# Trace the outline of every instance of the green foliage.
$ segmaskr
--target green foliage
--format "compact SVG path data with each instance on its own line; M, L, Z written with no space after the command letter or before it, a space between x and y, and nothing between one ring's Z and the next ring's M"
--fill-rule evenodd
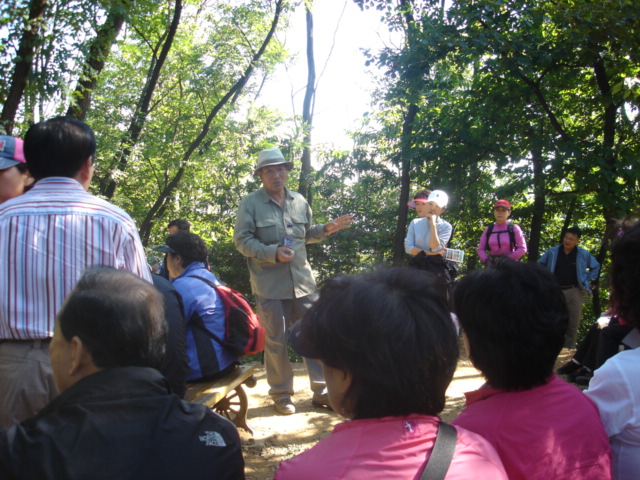
M584 229L583 245L596 255L605 239L605 229L612 219L637 212L640 150L638 146L637 74L640 66L636 36L640 4L626 1L603 2L595 6L592 2L508 1L487 0L454 2L444 16L439 9L439 2L356 0L361 7L380 9L391 30L402 24L405 42L370 56L369 63L378 65L384 72L376 97L378 110L371 117L378 129L367 128L357 137L359 148L375 151L378 162L397 163L401 149L399 141L407 105L416 103L419 111L414 123L409 154L411 190L441 188L450 193L450 204L445 216L455 227L454 246L466 250L468 268L477 268L475 249L482 229L493 220L490 207L497 198L509 198L514 205L513 220L522 226L529 238L539 241L539 253L559 242L562 228L575 224ZM381 199L386 199L386 191L380 191ZM345 164L345 174L352 168Z
M441 0L355 0L361 8L377 10L396 40L379 52L369 52L368 64L381 69L371 111L364 115L362 129L354 134L354 151L318 150L310 188L316 223L347 213L357 216L353 228L309 249L310 259L320 281L337 274L357 272L375 265L393 262L394 226L407 207L399 202L403 167L407 167L409 191L440 188L451 194L445 217L455 228L452 246L466 251L465 270L479 267L475 250L483 228L492 220L491 206L497 198L508 198L514 206L512 218L538 246L539 253L559 242L563 227L576 224L584 230L582 245L593 253L606 252L606 232L613 218L638 213L640 60L638 41L640 2L629 0L592 1L457 0L444 12ZM149 71L154 66L176 3L169 0L131 1L126 23L99 78L87 120L98 136L94 192L113 175L119 183L112 201L130 212L139 225L177 175L183 178L155 216L148 240L151 245L163 242L169 220L187 217L210 246L211 265L222 279L243 292L250 291L245 259L235 250L232 239L236 211L241 197L260 186L251 173L257 151L276 145L294 159L302 149L302 134L295 121L268 109L254 107L253 98L260 94L260 76L268 75L288 54L276 38L271 42L244 91L222 107L197 150L189 156L187 150L200 133L206 117L241 76L272 24L272 0L185 0L181 23L152 100L149 116L124 173L114 167ZM20 113L19 131L32 120L66 111L86 48L106 14L108 2L96 0L52 0L46 15L46 27ZM0 101L4 100L18 40L25 26L26 0L11 0L0 5ZM409 135L404 132L409 107L417 107ZM293 174L289 186L295 190Z

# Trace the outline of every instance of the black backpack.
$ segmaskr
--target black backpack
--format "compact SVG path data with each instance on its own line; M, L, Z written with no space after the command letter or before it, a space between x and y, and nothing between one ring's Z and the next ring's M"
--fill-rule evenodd
M510 245L510 249L512 252L516 250L516 242L515 238L514 227L512 223L507 223L507 231L509 235ZM494 223L491 223L487 228L486 242L485 246L485 250L489 252L489 243L490 235L493 233ZM497 235L504 231L499 231L501 232L496 232Z

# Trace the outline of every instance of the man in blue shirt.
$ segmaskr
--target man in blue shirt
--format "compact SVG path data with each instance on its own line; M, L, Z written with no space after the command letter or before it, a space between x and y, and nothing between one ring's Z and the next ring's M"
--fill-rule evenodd
M575 348L577 332L581 317L585 292L591 294L591 283L597 279L600 267L598 261L586 250L578 246L582 230L576 227L571 227L565 233L562 244L552 247L545 252L538 262L546 267L555 274L561 286L570 315L568 328L565 338L564 348Z
M187 377L187 381L216 378L222 376L235 365L241 363L240 358L226 348L216 339L225 339L225 314L223 302L215 290L207 281L215 285L220 283L216 276L206 268L207 248L203 240L197 235L182 230L167 237L166 242L163 248L166 253L166 267L173 285L182 297L184 308L184 316L187 323L186 337L190 371Z

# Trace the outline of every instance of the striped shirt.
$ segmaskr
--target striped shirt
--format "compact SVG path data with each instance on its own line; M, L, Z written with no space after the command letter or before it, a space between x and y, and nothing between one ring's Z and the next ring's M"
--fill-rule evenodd
M141 242L134 223L128 214L119 208L86 192L76 180L63 177L50 177L37 182L32 190L0 205L0 339L22 340L48 338L52 336L55 317L67 294L72 290L87 266L99 265L128 270L151 282L151 278Z

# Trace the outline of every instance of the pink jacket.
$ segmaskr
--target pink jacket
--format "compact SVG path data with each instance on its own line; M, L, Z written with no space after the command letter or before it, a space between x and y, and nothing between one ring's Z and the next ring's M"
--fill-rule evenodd
M477 250L480 259L483 264L487 263L488 254L486 250L487 242L488 241L489 253L493 256L505 256L518 261L523 255L527 253L527 245L521 228L517 225L513 223L513 230L516 249L511 252L510 245L510 238L507 227L510 222L508 221L502 224L494 223L492 234L488 240L487 236L488 227L484 230L481 236Z
M438 417L413 415L405 418L395 417L355 420L338 424L331 435L321 440L312 448L287 461L282 462L274 477L278 480L299 480L364 479L371 480L406 479L419 479L426 461L433 447L437 431ZM452 461L446 479L452 480L472 478L476 480L495 480L508 479L494 448L483 438L460 427L456 427L458 438Z
M579 389L554 376L547 384L524 391L504 391L487 386L467 394L467 408L452 423L482 435L495 447L511 480L611 480L611 463L609 442L595 404L587 399Z

